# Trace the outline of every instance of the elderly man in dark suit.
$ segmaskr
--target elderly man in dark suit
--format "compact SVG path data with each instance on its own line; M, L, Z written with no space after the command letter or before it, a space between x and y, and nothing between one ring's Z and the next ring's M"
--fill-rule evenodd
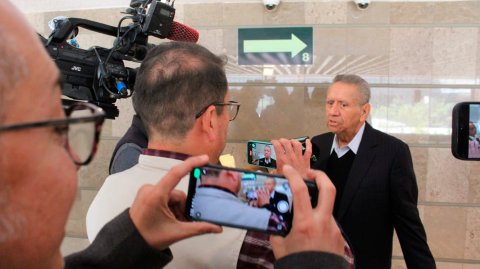
M372 128L366 121L371 108L369 103L370 95L370 85L360 77L355 75L337 75L327 94L326 109L326 123L331 132L314 137L311 142L320 152L313 152L319 157L311 168L325 171L337 189L333 214L342 227L352 243L357 263L357 269L391 269L393 234L395 229L397 233L406 263L408 268L429 269L437 267L428 245L425 231L417 210L418 189L408 145L394 137L388 135ZM282 139L278 141L271 141L277 153L277 169L281 173L283 164L288 163L303 171L309 167L308 156L302 156L299 143ZM307 153L311 146L307 140Z

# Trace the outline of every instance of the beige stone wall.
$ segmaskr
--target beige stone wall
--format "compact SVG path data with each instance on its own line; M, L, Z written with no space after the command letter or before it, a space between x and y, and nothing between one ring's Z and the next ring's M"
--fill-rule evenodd
M450 151L451 108L459 101L480 101L480 1L432 2L373 2L368 10L361 12L351 2L283 2L275 12L267 12L260 3L188 4L183 5L178 0L176 20L196 28L200 33L200 44L217 53L226 54L229 60L226 70L231 87L231 99L243 103L238 118L230 124L225 152L235 156L238 168L246 166L245 147L247 139L268 140L283 137L291 138L307 135L312 136L326 132L324 106L328 84L336 74L346 72L361 75L372 84L372 113L370 122L378 129L400 138L410 145L419 187L419 208L427 233L429 244L440 268L480 269L480 164L471 162L462 162L454 159ZM237 29L252 27L279 27L283 26L310 26L314 28L314 62L312 66L274 66L274 76L263 76L264 66L237 66ZM108 163L115 144L128 128L133 112L130 99L117 102L121 115L114 121L107 121L104 127L99 152L92 164L80 170L78 195L67 225L67 234L62 249L64 255L87 247L85 224L85 215L92 200L108 174ZM78 10L63 12L27 13L27 18L40 33L48 35L47 21L58 15L84 18L115 25L121 17L122 8L94 10ZM113 38L82 30L78 40L83 49L95 45L111 47ZM405 268L401 249L395 237L393 268ZM163 42L152 38L151 43Z

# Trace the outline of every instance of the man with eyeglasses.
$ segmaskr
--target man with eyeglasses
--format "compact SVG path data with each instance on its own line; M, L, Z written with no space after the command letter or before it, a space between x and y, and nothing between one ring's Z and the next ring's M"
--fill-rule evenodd
M142 63L137 73L133 103L137 113L144 123L149 140L148 147L144 149L137 165L126 171L109 176L92 203L87 214L87 231L90 241L93 241L102 227L117 215L131 205L138 190L144 184L155 184L173 167L181 163L190 156L208 154L211 163L218 163L219 158L225 147L229 121L235 120L241 104L229 100L228 85L224 70L226 60L216 55L199 45L187 43L170 42L161 44L152 49ZM176 259L167 267L176 268L205 268L209 267L226 268L235 267L239 258L246 231L226 227L220 236L205 235L175 244L171 248ZM188 188L188 177L184 177L176 188L186 192ZM227 252L232 255L217 255Z
M87 104L77 104L64 109L60 102L61 83L58 70L23 17L9 1L0 1L0 107L0 269L31 268L160 268L173 259L168 246L185 238L196 235L222 232L220 227L206 223L188 223L179 221L183 215L185 194L174 189L182 177L194 168L208 163L208 156L192 157L175 167L156 185L144 185L140 190L131 208L124 211L104 227L95 240L86 250L67 257L64 261L60 253L60 245L64 236L66 221L77 191L77 166L89 164L94 154L104 116L100 108ZM334 187L324 174L311 171L309 177L316 180L321 193L317 208L311 208L306 187L298 173L289 166L283 169L290 181L296 205L295 211L303 225L296 225L286 238L272 238L273 248L277 259L276 268L288 268L305 259L309 261L304 267L316 263L322 268L348 268L342 256L344 241L331 215L334 198Z
M211 163L218 163L219 158L225 147L229 122L235 119L239 111L240 103L229 101L228 85L224 69L226 61L199 45L189 43L171 42L161 44L152 49L142 63L137 73L133 102L136 111L144 124L148 137L148 148L144 148L137 165L125 171L109 176L92 203L87 214L87 231L89 240L93 241L104 225L131 205L137 192L143 184L155 184L173 167L181 163L190 156L208 154ZM231 228L224 228L224 232L220 236L206 235L188 239L171 246L175 258L167 267L172 268L245 268L273 266L275 258L268 241L268 236ZM180 181L177 189L188 192L188 175ZM252 243L262 241L262 245L258 246ZM222 253L229 255L218 255Z

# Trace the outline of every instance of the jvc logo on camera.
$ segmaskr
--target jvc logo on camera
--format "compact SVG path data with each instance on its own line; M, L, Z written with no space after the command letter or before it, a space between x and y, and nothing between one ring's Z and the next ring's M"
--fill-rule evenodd
M81 67L73 66L71 69L71 70L81 72Z

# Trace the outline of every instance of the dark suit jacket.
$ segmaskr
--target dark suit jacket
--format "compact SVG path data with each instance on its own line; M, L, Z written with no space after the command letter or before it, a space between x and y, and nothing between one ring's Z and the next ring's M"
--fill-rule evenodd
M271 167L275 168L276 166L276 160L272 158L270 158L270 160L271 162L267 164L265 162L265 158L261 158L263 159L259 159L259 165L262 166L267 167Z
M284 212L280 212L277 207L277 206L280 201L284 201L287 202L288 206L290 206L289 201L287 195L284 194L277 191L275 191L273 198L270 198L270 204L264 206L264 208L268 209L270 211L275 213L279 216L282 216L284 220L290 221L291 219L291 215L290 211Z
M408 268L428 269L436 268L434 260L427 243L426 234L417 210L418 190L411 157L408 145L398 139L376 130L366 123L364 133L350 172L336 218L341 225L352 244L356 255L357 269L380 269L391 268L393 233L394 226L397 233ZM326 171L334 137L334 133L326 133L313 138L311 142L319 147L318 160L311 168Z

